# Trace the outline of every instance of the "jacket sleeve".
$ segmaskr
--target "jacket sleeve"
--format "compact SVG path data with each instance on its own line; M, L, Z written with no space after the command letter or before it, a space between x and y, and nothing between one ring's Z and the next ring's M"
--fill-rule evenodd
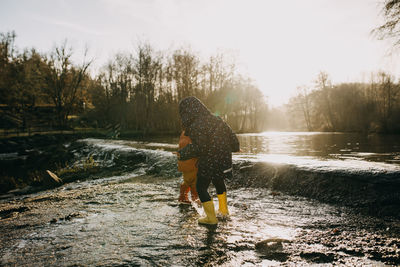
M179 161L180 160L187 160L189 159L198 157L206 151L208 139L206 134L199 131L195 129L193 129L187 132L187 133L190 138L191 138L192 142L192 143L187 145L183 148L177 151L180 155Z

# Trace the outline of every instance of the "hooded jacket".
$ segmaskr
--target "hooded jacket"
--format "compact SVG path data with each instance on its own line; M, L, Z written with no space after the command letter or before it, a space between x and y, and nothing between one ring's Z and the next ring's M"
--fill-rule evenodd
M227 123L224 122L220 117L214 116L200 100L195 97L191 96L180 101L179 106L179 112L186 135L191 138L192 143L183 148L178 151L180 155L180 160L185 160L197 157L198 163L199 175L209 175L211 171L214 176L222 174L228 171L232 168L232 152L239 152L239 142L235 134Z

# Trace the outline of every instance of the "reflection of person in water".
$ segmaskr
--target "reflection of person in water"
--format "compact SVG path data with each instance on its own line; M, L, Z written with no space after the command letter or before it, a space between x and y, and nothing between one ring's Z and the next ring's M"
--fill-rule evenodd
M224 217L230 213L228 211L226 189L224 179L232 175L232 152L239 152L239 143L235 133L231 129L228 124L218 117L213 115L201 101L195 97L191 96L180 101L179 106L179 111L183 126L185 130L185 134L191 138L192 142L178 151L179 160L185 160L198 157L198 170L196 186L199 197L204 209L206 216L199 219L199 223L204 224L217 224L218 221L215 214L214 204L207 190L211 181L216 189L219 202L219 211Z
M180 191L179 202L185 204L189 204L191 203L188 197L189 191L191 194L191 200L197 202L198 200L198 196L196 188L197 168L197 159L195 158L185 160L178 160L178 171L183 172L183 181L180 186ZM185 130L181 134L179 141L179 149L183 148L192 142L190 138L185 135Z

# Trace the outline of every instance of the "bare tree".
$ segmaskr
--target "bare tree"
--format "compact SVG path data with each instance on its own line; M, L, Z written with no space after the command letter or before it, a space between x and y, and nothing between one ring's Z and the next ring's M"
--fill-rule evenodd
M316 80L316 85L318 89L320 89L322 100L320 104L321 111L325 118L328 126L331 130L335 131L337 128L335 115L333 111L331 106L330 93L331 83L329 79L329 75L325 72L321 71L318 75L317 79Z
M16 47L15 46L15 40L16 36L15 32L10 32L6 33L0 33L0 103L4 104L10 102L11 100L10 88L12 81L10 78L12 64L15 58Z
M383 14L384 19L384 23L378 27L371 32L380 39L389 39L393 40L394 46L398 46L400 43L400 0L385 0L381 13Z
M141 122L143 133L146 134L153 126L153 113L154 109L157 80L162 69L161 58L156 56L155 52L149 43L141 44L137 47L137 54L133 66L133 71L136 82L134 89L134 101L136 109L135 110L137 122Z
M387 74L383 72L379 72L377 76L378 76L378 84L379 84L377 97L378 103L378 112L381 124L382 129L384 132L388 131L389 123L390 119L392 116L395 102L398 91L398 86L395 86L392 76Z
M297 86L298 94L297 98L298 100L298 104L299 104L305 120L308 132L313 130L311 118L311 106L310 91L308 87L304 86L299 86L298 88Z
M176 94L178 99L193 95L198 95L200 71L199 63L200 64L198 57L195 54L188 50L177 50L172 54L173 62L173 77L175 84Z
M71 59L73 52L72 48L67 48L67 40L64 43L54 48L48 59L48 67L46 75L47 85L45 89L46 94L51 98L55 106L58 124L61 127L65 127L68 117L75 108L83 103L79 103L79 94L82 89L82 84L87 75L88 69L92 61L86 61L86 51L83 63L79 66L73 66Z

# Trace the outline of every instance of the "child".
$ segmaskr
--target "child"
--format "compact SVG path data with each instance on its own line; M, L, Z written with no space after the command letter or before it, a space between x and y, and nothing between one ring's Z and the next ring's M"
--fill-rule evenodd
M196 188L196 184L197 172L198 170L196 165L198 160L195 158L185 160L178 160L178 170L183 173L183 180L184 180L180 186L180 191L179 202L185 204L190 204L188 197L189 190L191 193L191 197L192 201L198 201L198 196ZM189 137L185 135L185 131L183 131L180 136L179 143L179 149L185 148L184 147L189 144L192 143Z
M185 160L198 157L198 168L196 188L203 206L206 216L197 220L201 224L206 224L215 225L218 221L215 214L214 204L207 190L211 181L216 189L219 202L219 212L224 216L229 215L227 204L226 187L223 179L232 176L232 152L239 152L239 143L235 134L229 126L221 118L214 116L200 100L192 96L179 101L179 111L183 126L185 130L185 134L191 138L192 143L179 150L177 154L179 160Z

